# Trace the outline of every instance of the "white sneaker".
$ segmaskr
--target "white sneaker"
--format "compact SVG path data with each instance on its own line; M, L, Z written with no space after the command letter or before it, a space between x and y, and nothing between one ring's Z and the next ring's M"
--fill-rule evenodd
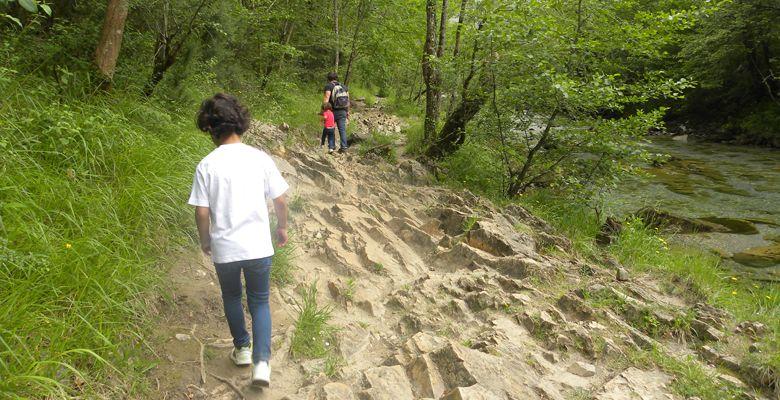
M264 387L270 387L270 379L271 369L269 363L266 361L261 361L258 363L253 365L252 378L251 380L253 385Z
M239 348L234 348L230 354L230 358L236 366L247 366L252 364L252 354L251 345Z

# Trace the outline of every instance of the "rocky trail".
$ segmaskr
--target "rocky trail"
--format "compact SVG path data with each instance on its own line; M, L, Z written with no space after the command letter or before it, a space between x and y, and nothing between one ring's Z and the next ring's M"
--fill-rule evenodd
M730 315L687 296L684 282L673 288L651 276L633 275L618 265L607 266L573 257L570 242L546 223L517 205L501 209L473 194L431 186L426 169L408 158L393 166L376 157L361 157L356 151L343 155L326 155L317 147L283 147L285 131L258 123L246 138L271 152L291 188L288 196L299 204L291 213L291 229L296 245L294 283L272 289L273 348L271 388L262 391L249 386L249 369L234 367L227 356L232 344L224 319L217 280L212 264L198 253L183 254L171 271L172 301L160 301L160 323L156 331L159 365L152 371L153 399L270 399L310 400L501 399L632 399L651 400L684 399L675 388L680 379L635 357L649 350L661 359L698 365L722 383L743 392L747 399L764 399L754 389L772 380L742 364L729 350L762 334L765 327L753 322L736 326ZM319 304L332 306L331 325L336 328L332 351L339 363L328 368L324 359L299 360L289 354L301 289L316 281ZM355 117L358 132L373 130L395 132L401 122L376 110L365 110ZM382 125L364 123L380 116Z

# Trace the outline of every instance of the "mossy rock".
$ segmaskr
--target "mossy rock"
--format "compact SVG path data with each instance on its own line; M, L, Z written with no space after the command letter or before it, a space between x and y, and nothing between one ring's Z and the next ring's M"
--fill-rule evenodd
M777 223L771 220L764 218L746 218L747 221L757 224L762 224L772 226L780 226L780 224Z
M780 243L780 233L774 233L770 234L764 235L763 239L769 241L773 242Z
M718 217L705 217L700 220L711 222L725 227L729 229L728 233L752 235L754 234L758 234L759 232L755 224L745 219Z
M772 244L774 245L751 248L735 254L732 259L737 262L744 265L759 268L766 268L780 265L780 243Z
M680 233L727 232L731 231L726 227L717 223L707 221L702 219L692 218L676 215L668 212L650 207L646 207L639 210L635 215L643 221L648 226Z
M662 167L658 168L652 168L648 169L648 172L655 176L656 180L664 185L669 190L676 193L687 196L692 196L697 194L697 192L693 185L692 181L686 174L682 174L674 171L669 171Z

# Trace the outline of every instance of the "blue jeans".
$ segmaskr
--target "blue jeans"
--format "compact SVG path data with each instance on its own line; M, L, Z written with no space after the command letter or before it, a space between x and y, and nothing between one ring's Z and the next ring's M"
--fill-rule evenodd
M346 121L347 115L346 110L334 110L334 116L337 127L339 131L340 141L340 148L344 150L348 149L347 136L347 126Z
M328 148L332 150L336 149L335 148L335 128L323 128L322 136L321 140L321 144L322 146L325 142L326 137L327 138L328 144Z
M252 317L253 349L252 359L254 363L269 360L271 351L271 318L269 302L271 257L259 259L246 260L215 265L221 289L225 315L228 323L235 347L244 347L250 344L250 338L245 326L244 313L242 303L242 295L241 272L243 271L246 282L247 301L249 310Z

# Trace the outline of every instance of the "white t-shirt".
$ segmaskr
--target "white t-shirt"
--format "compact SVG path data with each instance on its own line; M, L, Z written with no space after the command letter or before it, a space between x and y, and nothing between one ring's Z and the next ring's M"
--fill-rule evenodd
M270 156L264 152L253 147L240 143L220 145L203 159L196 168L189 204L195 206L208 207L210 211L210 229L212 260L216 263L223 263L268 257L274 254L270 229L267 199L275 199L285 193L289 187Z

